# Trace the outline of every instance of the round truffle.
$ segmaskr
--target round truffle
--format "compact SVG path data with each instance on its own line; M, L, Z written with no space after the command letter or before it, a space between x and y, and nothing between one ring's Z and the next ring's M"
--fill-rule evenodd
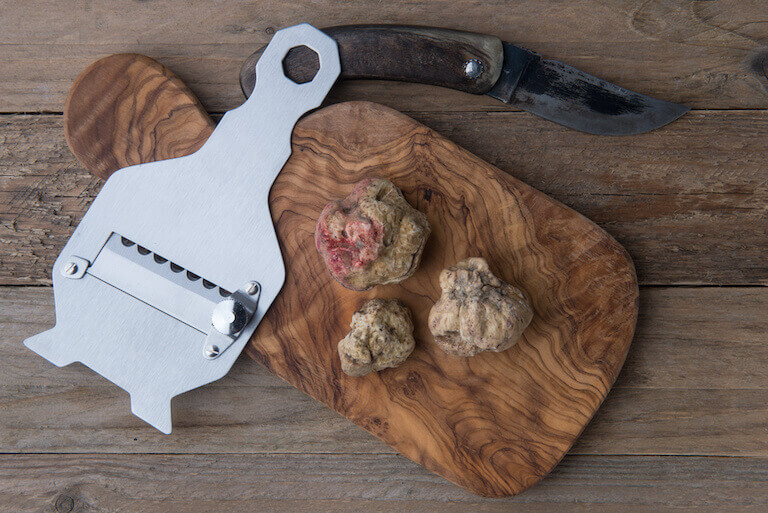
M358 377L387 368L395 367L404 362L414 349L413 324L410 310L397 300L386 300L377 298L368 302L358 311L353 314L350 333L337 344L343 372L351 376Z
M360 291L382 284L398 283L410 277L417 269L430 229L426 215L413 208L395 185L385 179L365 179L357 184L347 198L328 204L322 212L316 225L315 236L316 246L333 278L347 288Z
M523 291L498 279L490 270L485 259L476 257L466 259L442 271L439 278L442 295L432 308L429 317L429 327L437 344L447 353L458 356L472 356L484 351L500 352L510 348L516 343L533 318L533 312L529 301Z

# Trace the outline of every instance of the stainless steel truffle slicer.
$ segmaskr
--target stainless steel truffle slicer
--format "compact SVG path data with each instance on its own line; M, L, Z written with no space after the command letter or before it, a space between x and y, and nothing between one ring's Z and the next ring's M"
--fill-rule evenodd
M241 106L227 113L203 147L190 156L123 168L110 177L55 262L53 271L56 323L53 329L25 340L25 345L59 367L79 361L130 393L132 413L166 434L171 432L171 398L225 376L284 284L285 270L267 202L271 185L291 153L290 138L295 123L305 112L319 106L340 73L338 49L334 40L306 23L278 31L256 65L257 84L253 95ZM282 62L289 49L303 45L313 49L319 57L319 71L309 83L298 84L285 77Z

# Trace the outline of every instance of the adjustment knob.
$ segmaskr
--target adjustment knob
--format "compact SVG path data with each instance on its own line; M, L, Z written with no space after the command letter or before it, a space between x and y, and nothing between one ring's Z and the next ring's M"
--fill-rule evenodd
M220 301L214 308L212 315L212 324L216 330L225 335L230 336L235 335L244 329L249 319L248 312L243 304L230 298Z

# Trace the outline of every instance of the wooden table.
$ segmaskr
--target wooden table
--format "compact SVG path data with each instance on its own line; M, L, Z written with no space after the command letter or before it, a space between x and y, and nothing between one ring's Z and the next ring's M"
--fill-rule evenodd
M401 2L319 0L303 5L280 1L153 3L99 2L5 2L0 8L0 294L0 508L3 512L52 511L208 512L213 511L405 511L440 512L657 511L667 509L766 511L768 506L768 177L768 22L764 0L578 0L569 2L420 0ZM400 109L490 162L591 217L625 245L635 260L641 284L641 315L636 337L616 386L573 450L546 480L513 500L483 500L455 487L396 454L390 448L243 357L225 379L174 400L175 434L164 436L130 415L128 395L80 365L57 369L23 347L21 340L54 324L49 268L102 183L82 170L65 145L60 111L72 79L91 61L113 52L140 52L156 58L181 75L214 114L242 103L236 75L241 61L278 28L303 21L321 26L366 22L428 24L495 34L640 92L693 106L691 114L661 130L637 137L601 138L570 131L487 99L426 86L378 82L344 84L336 89L333 100L367 99Z

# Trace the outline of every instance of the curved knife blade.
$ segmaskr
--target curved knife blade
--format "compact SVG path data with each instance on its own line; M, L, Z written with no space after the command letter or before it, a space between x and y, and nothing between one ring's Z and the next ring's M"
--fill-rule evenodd
M652 98L617 86L559 62L542 59L538 54L491 36L438 28L391 25L351 25L322 29L338 43L342 64L340 79L372 79L397 80L436 85L476 94L487 94L506 103L565 126L593 134L620 135L643 133L665 125L689 111L687 107ZM296 80L313 74L311 52L297 51L285 57L284 66L287 75ZM255 83L254 65L261 54L260 49L247 58L241 69L240 81L243 92L249 97Z
M588 74L561 62L542 59L538 54L508 43L504 43L504 66L500 77L488 95L549 120L587 133L605 135L628 135L646 132L665 125L685 114L690 109L684 106L656 99L628 90Z

